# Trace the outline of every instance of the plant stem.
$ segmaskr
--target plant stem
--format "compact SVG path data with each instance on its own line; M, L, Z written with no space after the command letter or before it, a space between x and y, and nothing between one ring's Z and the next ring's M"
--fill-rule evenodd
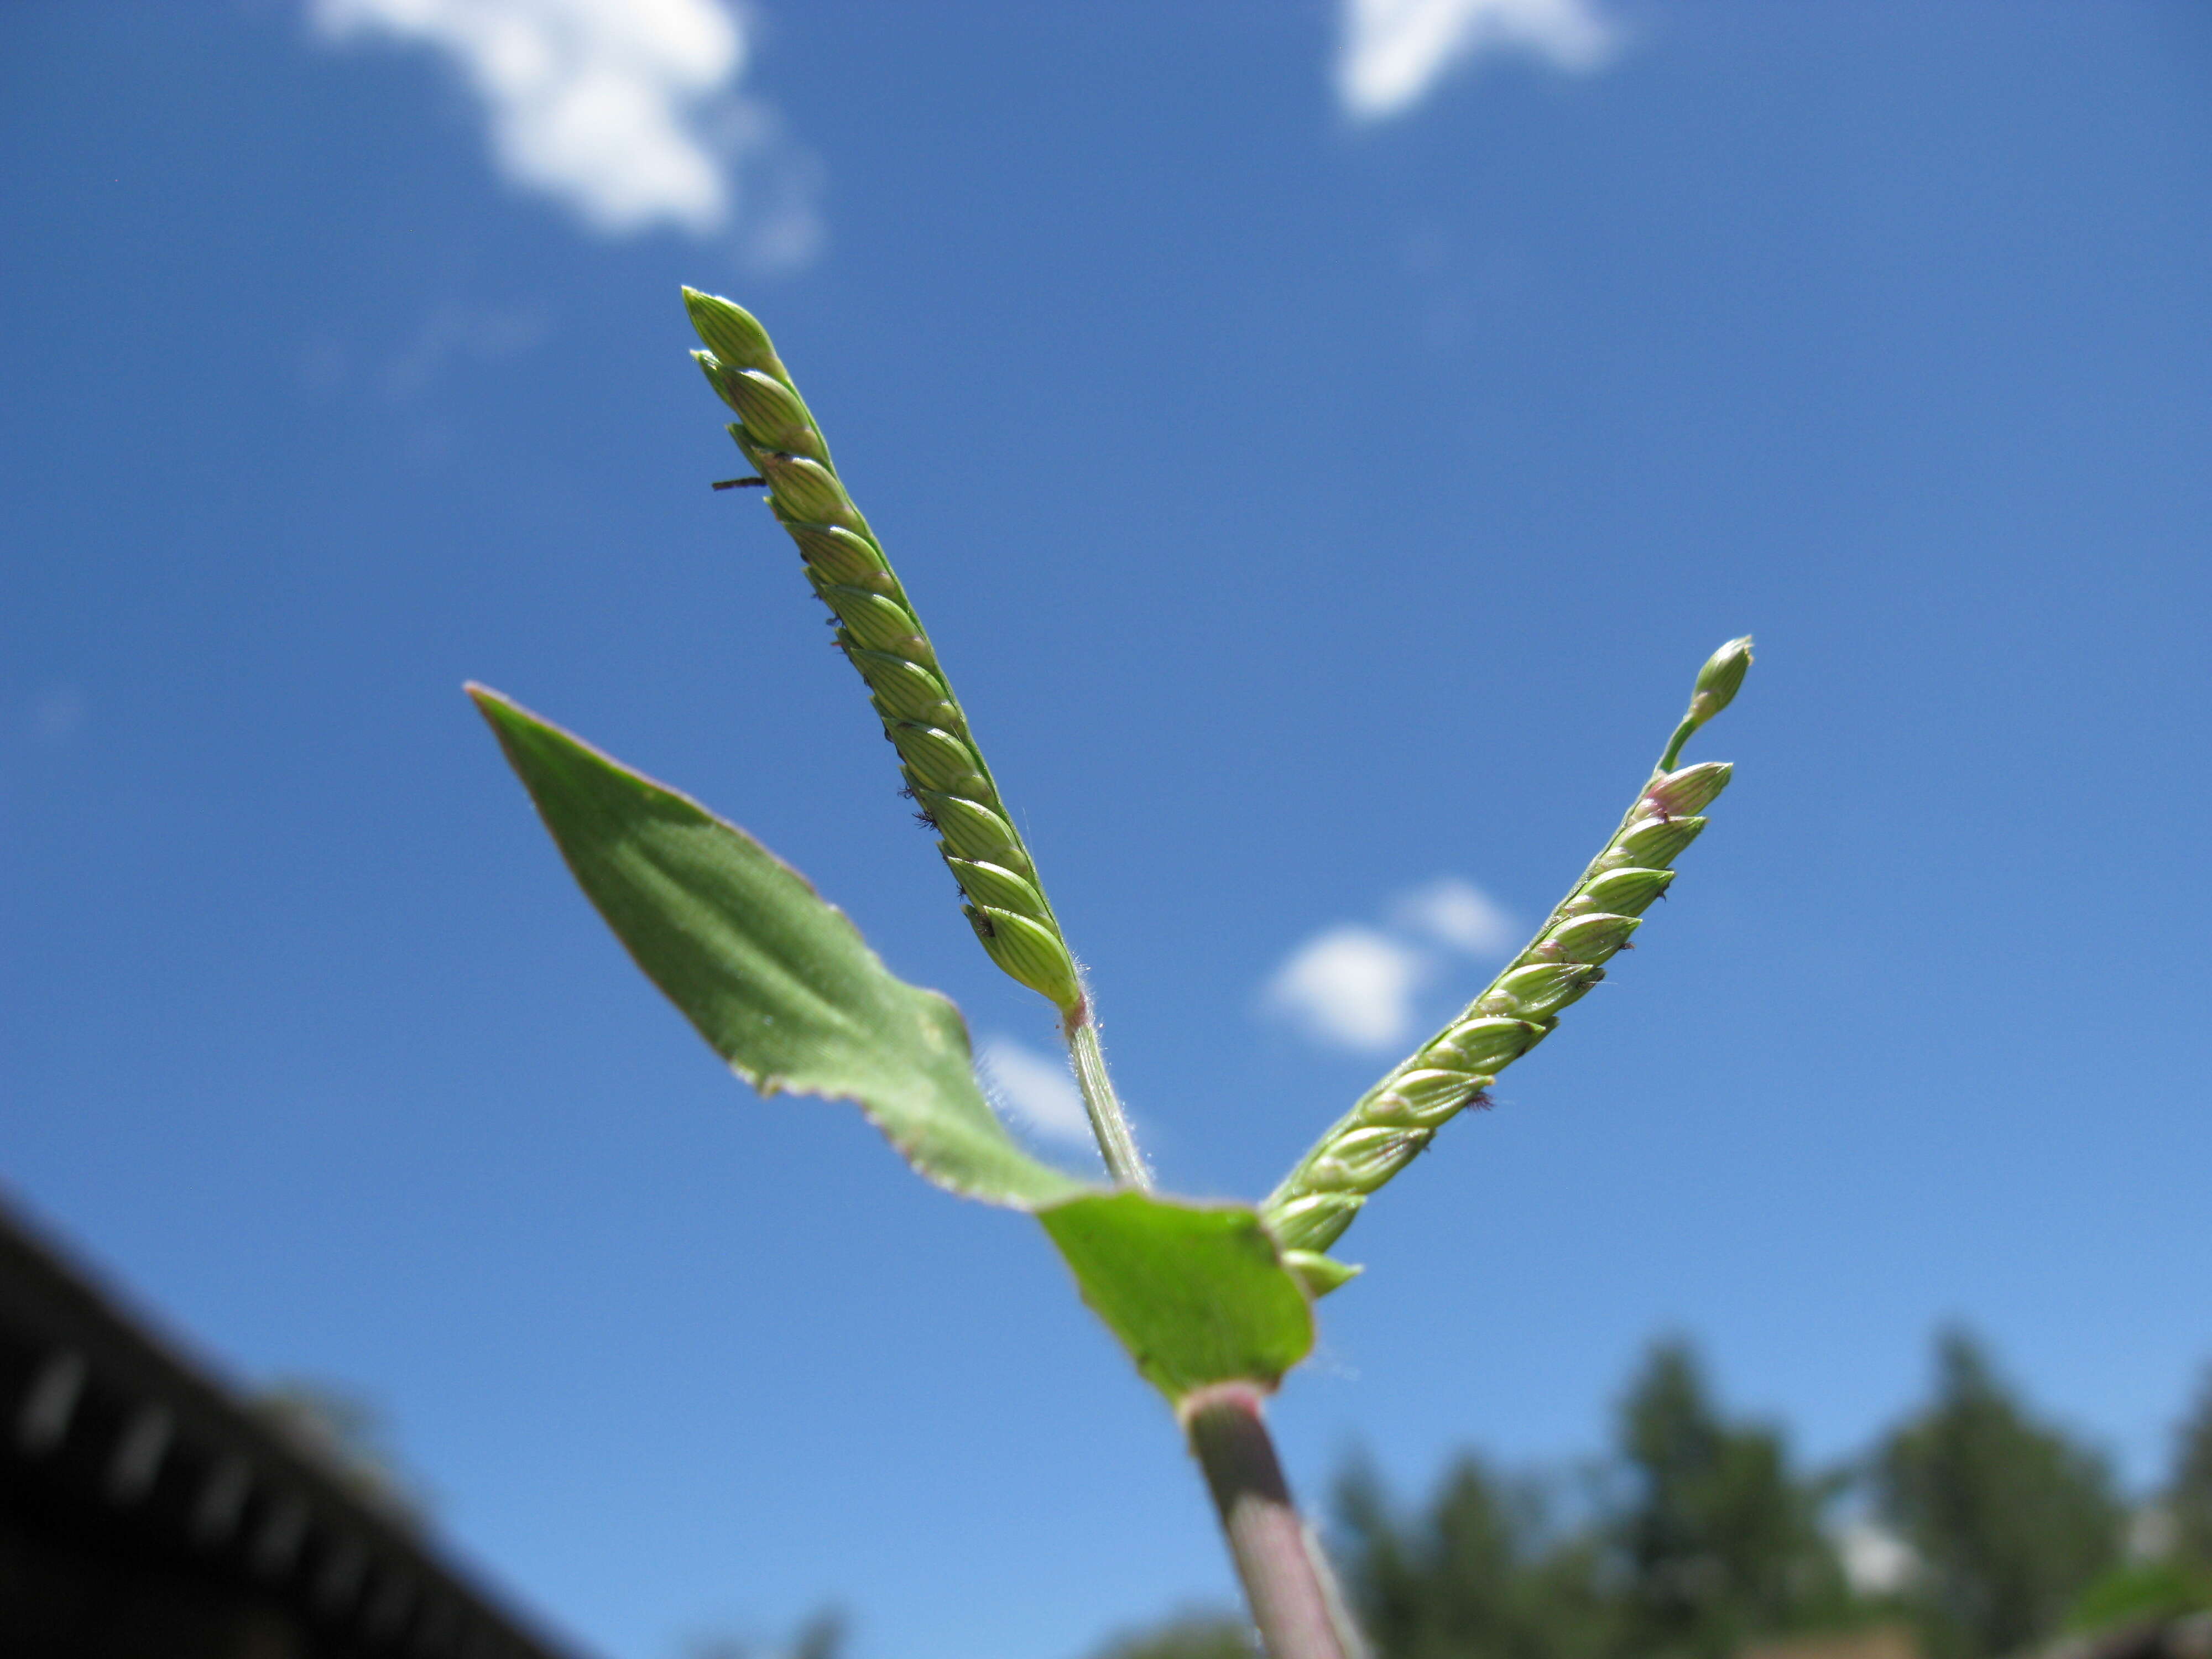
M1364 1646L1352 1627L1316 1543L1295 1508L1264 1419L1261 1393L1248 1384L1224 1382L1188 1395L1178 1408L1193 1453L1202 1467L1268 1659L1365 1659Z
M1091 1127L1110 1175L1117 1185L1150 1191L1154 1182L1143 1160L1110 1079L1086 994L1083 1004L1062 1025Z

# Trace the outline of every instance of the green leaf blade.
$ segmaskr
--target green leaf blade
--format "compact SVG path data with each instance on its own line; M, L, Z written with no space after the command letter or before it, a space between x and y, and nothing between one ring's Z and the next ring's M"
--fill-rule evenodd
M1140 1373L1174 1401L1210 1384L1245 1381L1269 1389L1313 1347L1314 1327L1310 1298L1254 1210L1243 1206L1200 1206L1126 1191L1078 1197L1040 1209L1039 1219L1074 1273L1084 1299L1128 1350Z
M854 1101L918 1171L940 1186L980 1200L1028 1210L1084 1194L1083 1184L1026 1154L993 1113L975 1081L966 1024L949 1000L893 976L845 915L823 900L804 878L742 830L485 688L469 688L579 884L637 963L732 1069L766 1095L784 1091Z

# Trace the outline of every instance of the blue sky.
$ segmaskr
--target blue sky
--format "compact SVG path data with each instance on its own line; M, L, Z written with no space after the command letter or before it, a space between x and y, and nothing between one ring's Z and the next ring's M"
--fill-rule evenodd
M929 623L1096 983L1123 1091L1170 1187L1254 1196L1579 870L1641 781L1707 650L1748 630L1761 656L1743 696L1692 749L1739 772L1638 951L1346 1238L1368 1275L1325 1306L1323 1347L1276 1412L1294 1477L1315 1494L1354 1446L1411 1486L1462 1443L1536 1462L1594 1451L1625 1371L1655 1334L1693 1334L1735 1405L1787 1419L1808 1456L1844 1455L1913 1403L1939 1321L1972 1321L2038 1398L2148 1481L2212 1351L2211 1041L2201 1009L2212 380L2212 23L2194 6L1412 0L1054 8L516 0L246 0L226 7L13 5L0 12L0 471L9 509L0 638L0 1179L236 1376L337 1378L383 1405L459 1549L611 1659L664 1659L709 1628L775 1632L827 1599L852 1609L860 1656L1079 1656L1109 1628L1230 1594L1226 1566L1164 1413L1091 1322L1029 1224L927 1189L848 1110L749 1096L635 974L573 890L458 689L481 678L743 822L851 913L897 971L954 995L1043 1139L1056 1121L1048 1014L976 952L860 695L760 503L705 488L736 469L676 300L684 281L738 297L769 322Z

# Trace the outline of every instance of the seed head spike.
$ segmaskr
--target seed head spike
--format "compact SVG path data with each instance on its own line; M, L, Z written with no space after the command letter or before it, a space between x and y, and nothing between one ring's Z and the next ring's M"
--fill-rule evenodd
M1674 768L1689 735L1732 701L1752 660L1748 636L1724 644L1700 670L1686 717L1674 734L1660 763L1610 840L1530 941L1454 1022L1390 1072L1312 1147L1262 1206L1262 1214L1314 1295L1325 1294L1351 1276L1322 1253L1351 1224L1368 1198L1418 1153L1436 1128L1469 1105L1486 1104L1493 1076L1550 1033L1563 1010L1604 978L1602 963L1626 945L1644 912L1674 881L1673 862L1705 826L1702 812L1728 785L1732 769L1722 763Z
M799 547L812 588L834 615L837 646L860 674L886 736L897 750L904 783L961 890L963 911L987 954L1013 979L1045 996L1057 1009L1101 1151L1117 1182L1145 1188L1151 1182L1108 1078L1089 995L1029 855L919 618L868 525L844 487L819 428L760 323L731 301L685 288L685 307L707 349L693 354L715 395L739 418L726 428L766 492L770 509Z
M1087 1005L1075 963L1022 842L916 613L834 465L817 426L764 329L748 312L727 301L687 288L683 298L705 350L692 354L715 393L739 418L727 429L765 485L772 509L799 548L811 586L839 623L839 643L859 672L901 763L903 778L963 891L969 919L987 953L1012 977L1050 999L1067 1019L1080 1019Z

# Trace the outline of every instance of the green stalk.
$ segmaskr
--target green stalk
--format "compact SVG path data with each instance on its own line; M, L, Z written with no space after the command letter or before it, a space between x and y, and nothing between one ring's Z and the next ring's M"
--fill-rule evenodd
M1602 964L1626 944L1643 912L1672 884L1674 861L1706 824L1700 813L1727 786L1733 769L1721 762L1673 769L1688 738L1732 700L1752 660L1748 637L1724 644L1700 670L1689 707L1644 787L1614 833L1522 951L1454 1021L1385 1076L1308 1152L1263 1205L1261 1212L1296 1268L1317 1296L1345 1282L1358 1270L1320 1255L1349 1226L1369 1197L1425 1150L1438 1127L1468 1105L1487 1104L1486 1091L1498 1073L1555 1030L1560 1012L1604 978Z
M963 894L963 910L984 951L1005 973L1054 1003L1100 1149L1116 1182L1146 1188L1151 1183L1107 1071L1089 995L1036 870L912 603L836 470L826 442L763 326L742 307L686 287L683 294L693 325L708 349L692 354L717 395L739 417L726 428L763 484L772 512L799 547L810 585L837 619L836 643L860 674L900 762L907 788Z
M1117 1184L1151 1191L1153 1182L1112 1085L1094 1018L1086 1018L1079 1024L1063 1030L1092 1130L1109 1172Z
M1188 1396L1178 1409L1192 1451L1205 1474L1254 1620L1269 1659L1364 1659L1364 1650L1316 1541L1296 1510L1262 1413L1261 1395L1247 1384L1221 1384Z

